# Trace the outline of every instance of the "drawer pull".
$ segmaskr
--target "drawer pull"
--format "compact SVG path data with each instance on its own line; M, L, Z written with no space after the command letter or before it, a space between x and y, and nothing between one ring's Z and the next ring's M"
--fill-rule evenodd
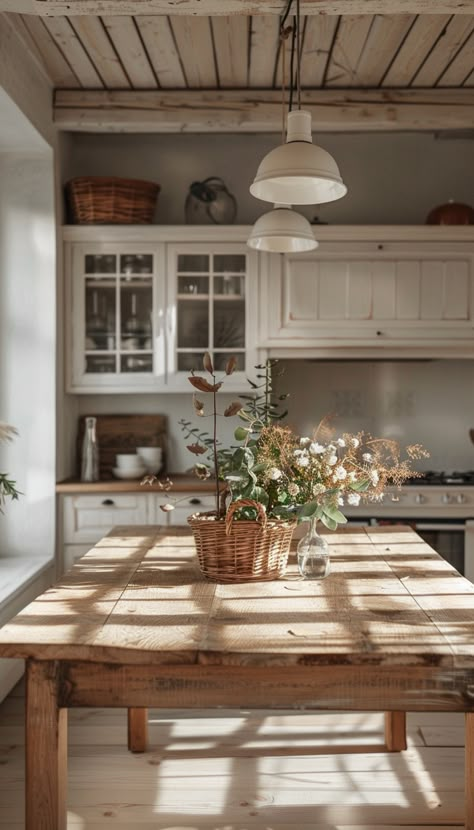
M198 505L202 504L202 500L198 498L194 498L190 499L189 503L193 505Z
M114 506L115 503L113 499L106 499L102 501L102 505L105 506Z

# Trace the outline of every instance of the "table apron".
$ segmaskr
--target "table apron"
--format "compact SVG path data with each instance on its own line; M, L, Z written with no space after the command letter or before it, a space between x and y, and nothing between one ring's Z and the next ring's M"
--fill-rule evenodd
M178 708L243 707L270 708L274 707L342 710L391 711L451 711L474 712L474 670L430 666L424 667L393 666L389 667L343 665L281 666L190 665L184 666L129 665L76 661L59 661L59 702L60 707L139 707Z

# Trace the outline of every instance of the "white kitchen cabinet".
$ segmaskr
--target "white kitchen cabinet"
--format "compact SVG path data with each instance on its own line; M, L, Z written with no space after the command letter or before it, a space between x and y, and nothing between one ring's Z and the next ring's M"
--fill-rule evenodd
M95 543L110 531L115 525L142 525L147 524L149 519L148 494L136 493L112 493L96 494L78 494L64 497L64 544L69 545L85 543Z
M163 384L165 379L165 344L163 323L165 308L164 246L139 243L94 241L92 237L90 242L74 244L66 249L70 306L69 354L70 388L75 391L87 391L152 390ZM99 234L90 235L98 240Z
M68 569L115 526L124 525L136 525L187 526L187 517L194 512L213 510L215 506L214 494L206 492L183 492L167 493L161 492L119 493L109 492L92 494L84 493L62 495L62 527L60 535L62 542L62 571ZM175 510L168 512L161 511L160 506L168 502L176 502Z
M357 352L376 355L382 350L396 354L414 356L418 353L441 357L451 353L474 356L474 234L472 229L431 228L425 229L400 229L397 236L396 229L371 229L375 239L368 239L369 229L352 229L350 240L344 238L344 229L340 229L338 239L335 228L321 230L320 248L310 254L270 257L263 277L262 294L269 301L261 307L261 346L269 349L271 354L295 354L294 349L306 351L309 356L358 356ZM402 230L409 238L404 241Z
M248 391L247 376L261 359L256 349L259 256L245 245L248 229L218 227L126 227L84 226L64 228L66 292L67 386L69 392L84 393L189 392L188 374L192 370L201 370L203 353L210 351L218 373L222 372L229 357L236 355L237 371L225 381L227 391Z

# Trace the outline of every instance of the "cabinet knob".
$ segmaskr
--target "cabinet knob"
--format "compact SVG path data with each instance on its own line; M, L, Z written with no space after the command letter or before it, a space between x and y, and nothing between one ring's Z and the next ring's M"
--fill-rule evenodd
M189 502L190 504L195 505L200 505L202 502L203 501L199 498L191 498Z
M105 506L113 506L115 503L113 499L108 499L110 498L102 500L102 505Z
M376 333L377 336L382 336L383 334L384 333L380 330L377 330Z

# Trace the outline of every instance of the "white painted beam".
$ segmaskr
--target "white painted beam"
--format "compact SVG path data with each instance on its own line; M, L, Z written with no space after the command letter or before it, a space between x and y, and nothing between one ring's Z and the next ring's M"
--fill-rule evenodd
M25 45L25 41L19 36L14 19L5 14L0 14L0 86L15 103L36 129L51 146L54 142L53 113L52 109L53 101L53 92L51 83L44 74L44 70L33 55L29 53Z
M281 95L279 91L232 90L224 91L181 90L177 91L113 91L57 90L55 97L54 120L60 130L103 132L201 133L206 132L226 133L281 132ZM302 92L302 106L312 112L314 132L361 131L423 131L468 129L474 124L474 89L450 90L381 90L328 89Z
M150 15L155 14L162 15L175 14L190 15L275 14L280 15L286 4L286 0L0 0L0 11L6 11L47 16L52 15ZM301 0L301 10L303 15L318 14L419 14L474 14L474 0Z

